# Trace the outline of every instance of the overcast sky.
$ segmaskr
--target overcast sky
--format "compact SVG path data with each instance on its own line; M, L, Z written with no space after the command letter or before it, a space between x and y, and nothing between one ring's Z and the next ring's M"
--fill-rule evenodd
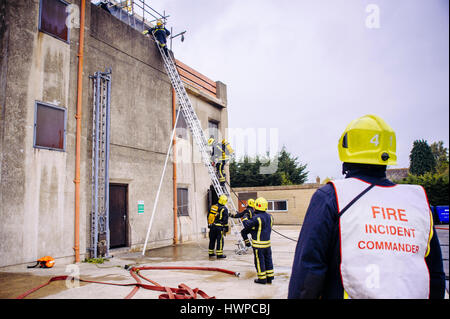
M409 167L409 155L414 139L426 139L429 144L443 139L445 147L449 147L449 0L302 0L155 0L150 3L155 10L169 14L167 28L173 27L175 33L187 30L185 42L174 41L173 50L177 58L215 81L219 80L227 84L229 128L277 128L279 149L285 144L288 151L299 157L299 162L308 164L309 182L315 181L315 176L341 178L341 166L337 151L337 141L348 123L355 118L368 114L378 114L396 131L397 143L398 168Z

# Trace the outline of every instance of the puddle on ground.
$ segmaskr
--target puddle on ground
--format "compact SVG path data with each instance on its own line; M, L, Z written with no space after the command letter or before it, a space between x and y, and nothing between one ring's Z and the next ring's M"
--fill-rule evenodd
M31 289L48 282L53 276L37 276L27 273L14 273L0 272L0 288L0 299L13 299L30 290ZM31 299L40 298L60 292L67 289L66 286L65 279L60 281L55 281L33 293L24 299ZM85 283L80 283L80 286L87 284Z
M165 247L157 248L146 251L145 255L142 256L141 252L135 252L125 253L120 255L120 259L132 261L134 262L133 265L138 265L146 263L153 261L158 262L163 261L168 262L181 261L208 260L207 248L201 246L197 243L193 242L194 243L185 243L182 245L176 245Z
M32 289L48 282L53 276L38 276L28 273L14 273L0 272L0 299L14 299ZM48 286L43 287L24 298L25 299L34 299L43 298L63 291L69 289L66 284L66 280L58 280L51 282ZM125 275L111 275L99 276L81 276L81 279L93 281L97 281L114 282L129 279L129 276ZM80 282L79 285L84 286L91 283Z

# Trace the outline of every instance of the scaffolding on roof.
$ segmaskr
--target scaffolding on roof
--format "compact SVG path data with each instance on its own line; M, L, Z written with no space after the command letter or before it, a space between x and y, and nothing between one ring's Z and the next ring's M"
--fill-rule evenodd
M130 0L120 1L110 0L96 1L92 0L90 1L96 5L100 5L105 9L107 9L110 13L123 22L129 25L135 29L141 32L149 28L153 27L152 22L162 19L165 23L169 15L159 13L159 12L146 3L146 0Z

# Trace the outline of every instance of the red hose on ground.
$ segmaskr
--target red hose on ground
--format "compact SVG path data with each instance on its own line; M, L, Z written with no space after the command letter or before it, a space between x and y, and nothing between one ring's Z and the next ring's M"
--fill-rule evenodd
M133 267L130 269L130 273L140 284L140 281L135 274L135 273L140 277L152 283L156 286L162 286L157 283L147 278L140 274L140 270L192 270L215 271L221 272L239 277L239 273L235 272L225 269L213 267L190 267L168 266L144 266L142 267ZM158 297L161 299L197 299L197 293L201 296L206 299L211 299L216 297L210 297L205 293L197 288L193 290L184 284L180 284L178 288L182 288L181 293L182 294L175 292L175 296L171 290L174 288L164 287L168 294L163 294ZM139 288L137 285L130 294L125 298L127 299L132 297L136 293ZM187 290L188 294L185 294Z
M216 271L221 272L232 275L239 276L239 273L229 270L220 268L212 267L188 267L168 266L145 266L141 267L133 267L130 269L135 270L197 270L212 271Z
M141 270L149 270L154 269L164 270L168 269L187 270L196 270L217 271L239 276L239 273L224 269L208 267L183 267L161 266L160 267L154 266L146 266L142 267L133 267L129 270L130 274L136 281L136 283L131 283L123 284L86 280L79 278L78 280L81 282L103 284L118 286L134 286L132 291L124 299L131 299L140 288L156 291L165 292L159 296L159 299L196 299L198 295L206 299L215 299L215 297L211 297L197 288L193 289L182 283L176 288L166 287L162 286L155 282L146 278L138 273ZM18 299L22 299L34 292L50 284L51 282L61 280L73 279L73 276L54 276L46 283L38 286L15 298ZM154 285L143 284L138 277L138 275L142 278L152 283Z

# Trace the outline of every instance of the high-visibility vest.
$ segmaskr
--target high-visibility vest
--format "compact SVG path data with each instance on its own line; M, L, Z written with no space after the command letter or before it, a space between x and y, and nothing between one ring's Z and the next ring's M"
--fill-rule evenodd
M354 298L421 299L429 297L429 274L425 259L429 252L429 243L432 236L432 216L425 191L420 185L396 185L387 187L375 186L358 200L340 217L339 224L341 255L340 271L344 290L344 297ZM340 211L370 184L355 178L348 178L343 180L332 181L336 194L338 209Z

